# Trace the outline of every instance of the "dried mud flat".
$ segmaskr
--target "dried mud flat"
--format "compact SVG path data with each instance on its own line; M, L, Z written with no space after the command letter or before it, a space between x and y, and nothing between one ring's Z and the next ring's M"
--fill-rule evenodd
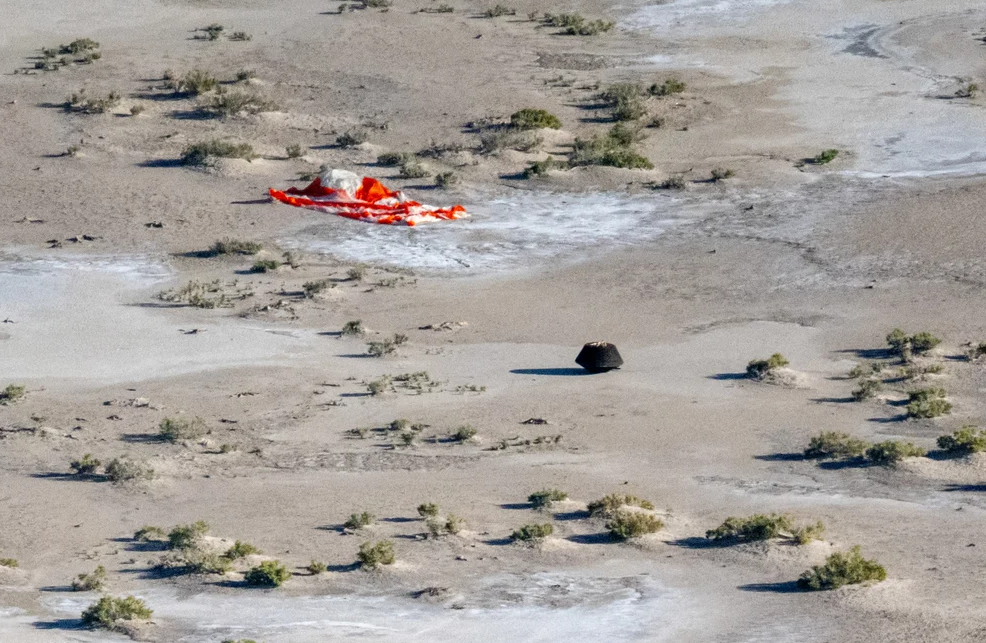
M358 640L557 641L983 641L985 456L945 453L935 439L983 421L986 371L968 351L986 338L983 248L985 102L970 86L986 79L986 13L978 3L731 1L682 0L652 5L512 5L513 15L485 18L486 3L404 3L350 10L309 2L34 3L0 0L0 137L0 387L23 386L25 395L0 407L0 561L0 619L0 640L32 642L144 640L191 643L244 639L273 643ZM266 187L296 185L322 164L380 177L431 203L463 202L471 219L411 229L368 225L268 203ZM647 97L634 148L654 169L583 166L521 179L531 161L568 158L574 141L610 131L612 110L596 96L614 83L660 84L670 77L686 83L682 92ZM191 573L162 542L132 537L144 525L173 528L202 520L210 525L195 551L219 553L241 541L261 550L233 560L227 573ZM103 592L145 599L154 616L116 632L84 628L79 616L101 593L71 591L71 581L101 565L108 572ZM248 91L278 103L273 111L212 117L200 99L169 90L163 71L210 71L232 92ZM761 513L826 524L821 538L800 547L787 538L727 545L704 537L728 517ZM800 573L855 545L887 569L887 580L822 592L797 591ZM868 442L909 441L929 452L885 466L859 458L814 461L801 456L811 438L828 430ZM662 529L621 543L588 504L612 492L651 500ZM529 106L557 114L563 127L538 131L534 150L484 149L483 126ZM251 143L259 157L190 168L178 162L186 145L215 138ZM626 363L619 371L588 376L572 362L583 342L617 342ZM381 153L418 151L428 173L454 172L461 181L446 191L376 161ZM597 36L566 36L527 15L570 11L617 24ZM98 40L100 58L45 72L40 50L80 38ZM894 328L932 333L944 341L902 365L883 339ZM908 417L909 391L944 388L951 412L935 418ZM244 572L268 559L280 561L291 575L275 590L248 586ZM392 541L396 562L368 572L355 561L362 542ZM89 97L121 94L105 114L64 108L65 97L84 88ZM454 534L432 534L416 507L429 501L456 517ZM746 378L746 363L777 353L790 361L770 382ZM113 483L104 469L114 458L153 471L152 479ZM852 368L878 365L872 397L855 402ZM260 253L206 256L214 240L256 241ZM534 547L511 542L521 525L548 523L554 531ZM569 498L537 511L527 496L552 487ZM69 468L86 453L103 463L89 475ZM368 357L368 343L394 340L393 353ZM363 511L377 519L359 530L342 523ZM268 273L250 270L259 258L286 262ZM342 147L336 137L356 131L369 140ZM811 162L826 148L840 152L829 164ZM162 437L162 424L189 431L172 440ZM225 25L214 41L201 28ZM654 189L678 176L681 189ZM715 167L736 175L712 182ZM342 332L359 319L363 335Z

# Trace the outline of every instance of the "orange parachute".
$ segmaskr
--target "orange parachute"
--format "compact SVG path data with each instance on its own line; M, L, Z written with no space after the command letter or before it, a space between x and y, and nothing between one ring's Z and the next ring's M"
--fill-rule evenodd
M438 208L407 199L402 192L390 190L375 178L360 177L354 173L342 170L331 170L323 173L304 189L291 188L281 191L270 188L269 193L275 200L294 206L312 209L354 219L381 224L413 226L422 222L459 219L467 216L464 206L457 205L447 208Z

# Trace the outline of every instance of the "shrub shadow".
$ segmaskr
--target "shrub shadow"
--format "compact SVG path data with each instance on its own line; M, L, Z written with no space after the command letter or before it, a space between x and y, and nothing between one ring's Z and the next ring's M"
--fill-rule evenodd
M982 484L950 484L943 488L943 491L950 492L986 492L986 483Z
M825 460L818 463L819 468L827 470L841 470L855 468L868 468L874 466L874 464L860 457L843 460Z
M876 418L868 418L867 421L883 424L896 423L905 421L909 417L906 413L890 417Z
M144 161L137 164L139 167L154 168L170 168L183 167L184 163L179 159L151 159L153 160Z
M579 544L607 544L617 542L608 532L601 532L600 533L590 534L581 534L568 536L565 540Z
M511 369L509 373L527 375L563 376L576 376L589 375L588 371L581 368L538 368L516 369Z
M787 582L764 583L754 583L737 586L741 591L754 592L783 593L793 593L802 591L799 587L796 581L785 581Z
M526 502L524 503L509 503L499 504L500 508L504 509L515 510L528 510L533 508L531 503Z
M348 564L328 565L326 568L327 571L333 572L346 573L355 571L361 568L360 562L354 562Z
M778 453L754 456L754 459L763 461L776 462L790 462L807 460L803 453L798 453L795 452L791 453Z
M129 433L121 435L120 439L125 442L132 443L146 444L149 443L161 443L166 441L158 434L136 433Z
M500 538L495 538L482 541L485 544L493 546L504 546L512 544L514 542L511 538L507 537Z
M576 511L566 512L561 512L553 514L553 518L558 521L568 521L588 519L591 515L587 510L577 510Z
M810 401L817 403L835 403L840 404L847 403L851 403L856 400L852 397L825 397L821 398L812 398Z
M58 619L47 621L35 621L32 625L35 629L42 630L79 630L88 629L83 622L81 618L67 618L65 619Z
M740 373L721 373L708 376L708 379L719 380L740 380L749 379L747 374L744 372Z
M897 356L888 348L880 348L878 349L843 349L835 351L837 353L853 355L862 359L890 359Z

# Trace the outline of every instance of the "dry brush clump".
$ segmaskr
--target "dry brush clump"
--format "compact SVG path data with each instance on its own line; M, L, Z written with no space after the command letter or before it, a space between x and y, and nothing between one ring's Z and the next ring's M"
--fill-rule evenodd
M510 125L515 128L523 130L528 130L545 128L552 129L561 129L562 125L561 121L557 117L546 110L531 108L525 108L511 114L510 119Z
M81 615L82 622L86 627L105 629L115 631L124 631L123 622L150 619L153 613L143 600L132 596L117 598L109 596L104 596L84 610Z
M250 143L234 143L217 139L212 140L194 143L186 146L182 152L180 160L183 165L204 166L211 164L218 158L230 158L251 161L259 157Z
M395 561L395 557L393 543L388 540L383 540L375 543L367 542L362 543L357 554L357 559L360 565L365 569L372 570L384 565L392 565Z
M908 417L924 419L939 417L950 413L953 407L951 403L946 400L946 391L940 387L932 387L909 392L908 396L907 413Z
M66 111L85 114L99 114L106 113L120 105L121 97L117 92L113 91L102 97L89 96L84 88L74 93L66 100L64 107Z
M364 511L358 514L354 512L343 524L343 529L351 531L357 531L371 525L376 521L376 517L372 513Z
M664 527L664 523L658 518L650 513L624 507L615 511L605 525L611 536L620 540L627 540L636 538L658 531Z
M846 433L831 431L826 431L812 438L803 453L806 459L845 459L859 457L864 454L869 444Z
M780 369L789 365L789 361L780 353L775 353L765 360L753 360L748 363L746 369L746 373L749 378L760 381L764 381L774 374Z
M862 557L859 546L855 546L848 552L835 552L828 557L823 565L815 566L802 574L798 581L798 587L810 591L831 590L850 584L857 584L873 581L879 582L885 580L887 575L885 568L873 560L868 560Z
M374 357L382 357L395 354L397 348L405 344L408 339L406 335L398 333L391 338L386 338L382 340L367 343L367 355Z
M528 496L528 501L534 509L540 510L543 509L550 509L555 502L563 501L568 499L568 494L561 490L553 488L549 489L545 489L533 493Z
M236 90L230 91L220 88L201 108L204 113L223 118L244 114L254 115L259 113L276 111L280 108L277 103L256 93Z
M539 544L554 533L554 528L552 524L548 523L539 524L533 523L522 526L511 533L510 539L516 542Z
M789 516L776 514L756 514L745 518L729 517L717 528L706 532L706 538L717 541L724 541L737 543L768 540L781 538L792 541L800 545L806 544L820 537L824 530L824 526L820 521L812 524L795 527Z
M99 565L89 574L84 573L80 574L72 581L71 586L73 591L99 591L104 588L107 577L107 572L104 566Z
M204 422L199 418L164 418L159 425L159 436L162 440L173 443L198 440L208 433L208 429Z
M26 394L26 386L10 384L0 391L0 405L7 405L15 403L23 399Z
M886 340L891 353L899 357L905 362L910 360L914 354L925 354L940 344L942 340L928 332L921 332L911 335L906 334L901 328L895 328L887 335Z
M937 438L937 444L940 449L953 456L966 455L986 451L986 430L981 430L974 426L966 425L955 431L951 434L941 436Z
M282 563L275 560L271 560L262 562L258 565L248 570L244 576L244 582L248 585L262 587L280 587L284 582L290 578L291 574Z

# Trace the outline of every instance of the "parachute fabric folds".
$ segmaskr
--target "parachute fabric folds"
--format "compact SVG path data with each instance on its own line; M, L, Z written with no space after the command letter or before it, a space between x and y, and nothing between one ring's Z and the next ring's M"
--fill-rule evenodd
M271 197L281 202L294 206L312 209L354 219L381 224L413 226L423 222L464 218L467 214L463 206L457 205L447 208L438 208L407 199L402 192L390 190L375 178L361 177L351 172L333 169L324 172L304 189L290 188L284 191L269 189Z

